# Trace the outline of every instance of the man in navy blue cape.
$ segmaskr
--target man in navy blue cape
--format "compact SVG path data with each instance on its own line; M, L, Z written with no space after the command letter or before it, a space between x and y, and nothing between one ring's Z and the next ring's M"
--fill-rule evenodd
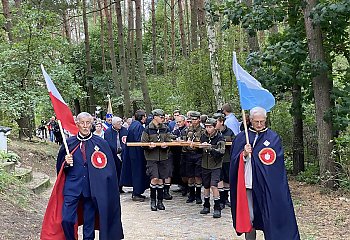
M140 147L127 147L125 152L121 174L120 183L122 186L126 186L133 187L133 194L132 199L136 201L144 201L144 196L142 195L147 188L149 187L150 181L146 174L146 162L144 154L144 150ZM140 142L142 133L144 129L143 123L144 124L146 120L146 113L142 110L137 110L134 115L134 120L131 124L128 129L127 142Z
M90 114L83 112L77 116L79 131L78 135L72 137L67 140L68 149L70 154L67 154L63 145L61 147L57 159L57 170L58 176L47 207L43 222L42 230L40 240L70 240L77 239L77 225L83 224L83 231L84 239L94 239L94 228L100 230L99 235L99 239L103 240L118 239L124 238L121 220L120 196L118 190L118 182L115 164L110 148L105 140L91 133L92 118Z
M234 227L238 235L246 232L246 239L256 239L256 230L262 230L266 240L298 240L300 239L292 201L290 194L284 162L284 154L281 140L277 133L265 127L266 117L266 112L264 108L256 107L251 110L250 115L252 126L248 131L249 144L246 143L245 132L239 133L234 140L231 153L230 180L231 202L231 209Z
M122 161L124 161L125 156L124 158L126 147L126 141L128 130L124 127L122 125L122 119L118 117L113 117L112 120L112 126L106 130L104 134L104 138L108 143L112 151L112 153L116 163L116 167L118 176L118 182L120 183L120 179L122 166ZM119 184L120 186L120 192L122 192L122 184Z

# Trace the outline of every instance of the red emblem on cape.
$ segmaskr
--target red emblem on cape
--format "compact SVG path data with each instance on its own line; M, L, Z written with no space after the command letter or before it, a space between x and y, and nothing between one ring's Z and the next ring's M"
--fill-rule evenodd
M268 165L270 165L274 163L276 159L276 152L271 148L263 148L259 153L259 158L263 164Z
M125 144L126 144L127 136L123 136L122 138L122 142Z
M97 168L101 169L105 167L107 163L107 159L106 155L102 152L98 151L96 151L92 154L91 159L92 165L96 168Z

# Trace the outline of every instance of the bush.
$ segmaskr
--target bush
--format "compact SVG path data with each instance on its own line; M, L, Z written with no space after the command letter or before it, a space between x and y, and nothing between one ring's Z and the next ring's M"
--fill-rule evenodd
M3 162L1 163L8 162L15 162L19 161L20 157L15 153L10 151L6 152L4 151L0 151L0 163Z

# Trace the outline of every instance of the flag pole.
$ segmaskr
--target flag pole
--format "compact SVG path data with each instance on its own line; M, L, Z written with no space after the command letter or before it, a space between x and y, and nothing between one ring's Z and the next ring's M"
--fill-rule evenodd
M244 128L246 140L246 143L249 144L249 141L248 132L246 118L245 114L245 110L242 109L242 116Z
M58 123L62 137L64 146L67 154L68 155L70 154L69 151L68 145L67 144L65 135L63 130L62 125L60 120L56 120L58 121ZM70 164L70 166L73 166L73 164Z

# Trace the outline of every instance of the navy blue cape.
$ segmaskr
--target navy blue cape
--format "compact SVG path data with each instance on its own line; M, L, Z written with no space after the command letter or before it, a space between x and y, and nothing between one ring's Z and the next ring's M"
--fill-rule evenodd
M125 152L121 174L120 183L122 186L126 186L133 187L133 194L142 194L149 187L150 181L146 174L146 162L144 154L144 150L140 147L127 147ZM128 129L127 142L140 142L142 133L144 129L143 125L138 121L134 120L131 124Z
M121 159L118 157L117 152L117 131L112 127L111 127L106 130L104 134L104 138L108 143L112 151L113 157L115 161L118 177L118 182L120 180L122 164L122 161L124 161L124 158L126 146L126 139L128 131L125 127L121 127L119 131L119 138L122 150L121 155ZM122 186L124 185L119 185Z
M118 189L118 182L115 164L110 148L105 140L93 134L92 137L85 144L88 167L90 184L91 197L96 204L96 209L99 215L99 239L104 240L115 240L123 239L124 237L121 219L121 214L120 197ZM91 156L95 150L96 145L99 149L99 151L104 153L107 158L107 165L103 168L95 168L91 162ZM62 144L57 159L57 171L58 173L65 159L66 152L64 147ZM75 135L67 140L69 151L72 152L81 142Z
M292 201L290 194L284 162L284 154L280 137L273 130L266 129L261 132L258 135L252 155L253 193L254 218L253 225L255 229L263 231L265 239L270 240L298 240L300 239ZM241 132L236 137L232 145L231 154L230 179L231 210L234 228L236 229L237 184L238 167L240 155L243 150L246 143L245 132ZM260 150L272 148L276 154L276 159L273 163L269 165L263 162L259 156ZM249 141L252 146L257 133L253 129L248 129ZM242 233L236 232L240 235Z

